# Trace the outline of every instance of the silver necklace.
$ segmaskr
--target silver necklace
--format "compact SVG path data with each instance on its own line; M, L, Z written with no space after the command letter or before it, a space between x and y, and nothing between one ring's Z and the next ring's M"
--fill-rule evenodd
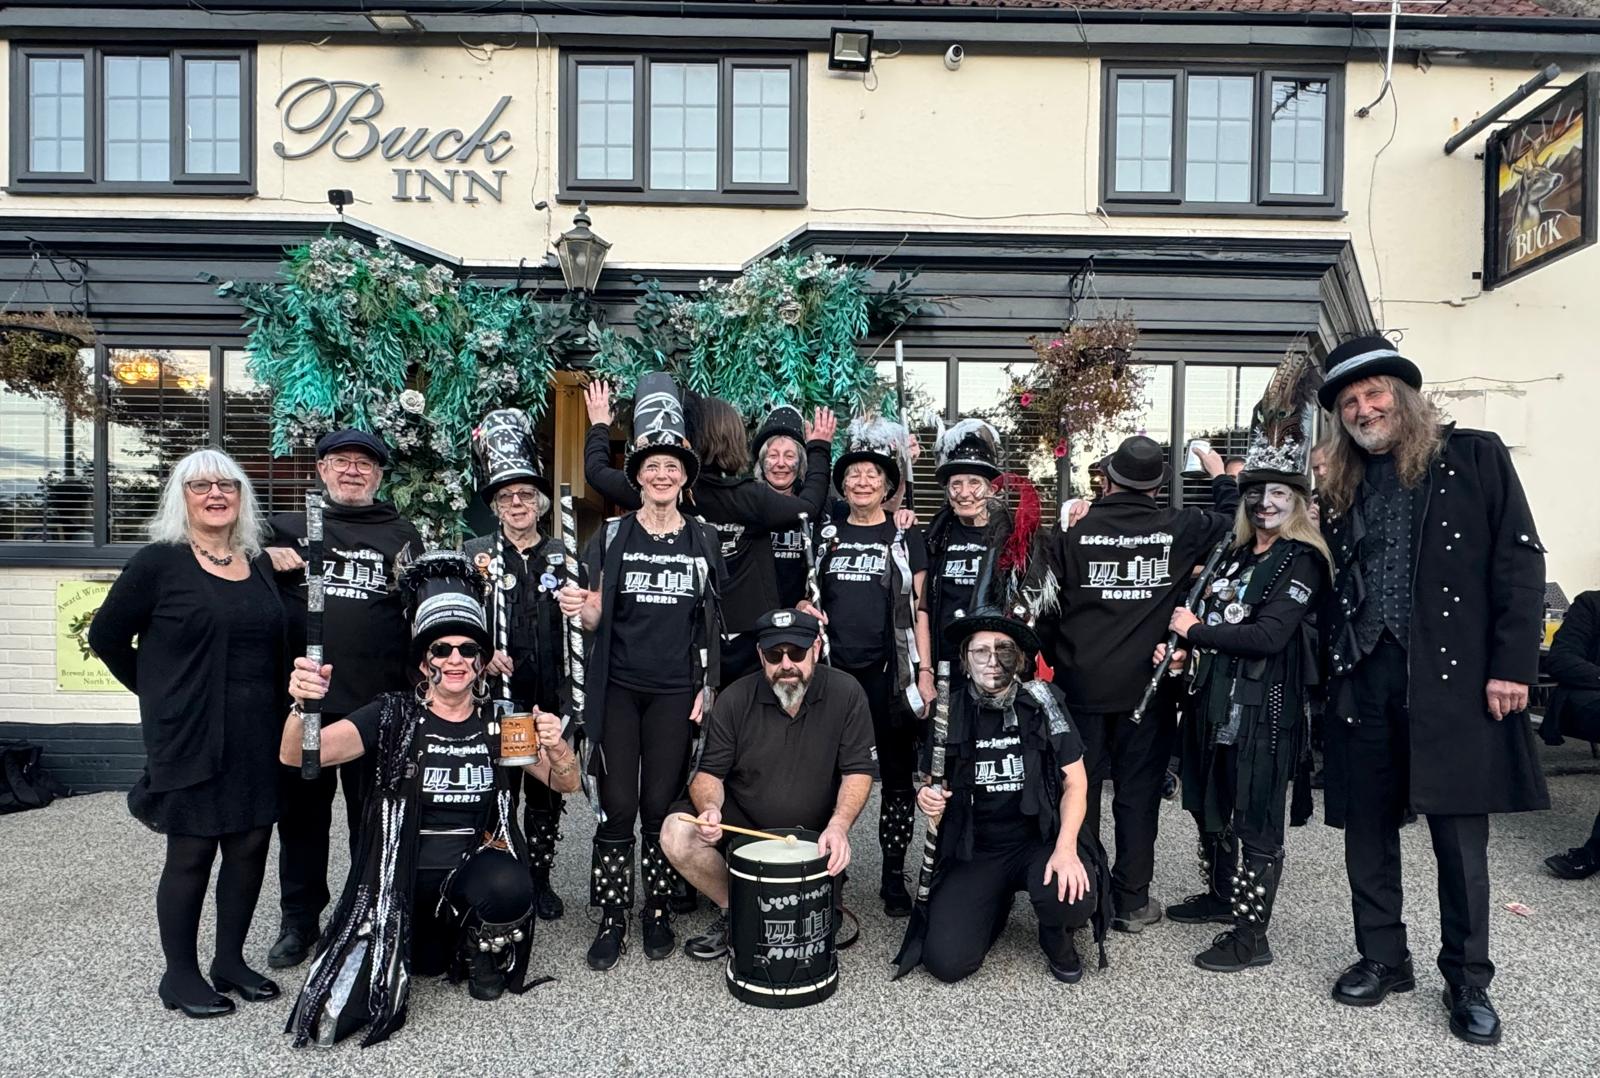
M231 553L220 559L196 543L191 543L192 548L196 551L208 561L212 564L219 567L226 567L232 565L235 556Z

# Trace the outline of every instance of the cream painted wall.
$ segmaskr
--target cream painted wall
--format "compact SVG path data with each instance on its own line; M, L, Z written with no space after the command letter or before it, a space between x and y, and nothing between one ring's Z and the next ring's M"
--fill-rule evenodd
M1319 235L1351 239L1382 324L1405 333L1404 346L1440 388L1493 387L1515 380L1520 397L1495 396L1526 417L1526 445L1514 450L1550 552L1551 575L1571 593L1600 584L1600 502L1569 495L1574 462L1585 458L1588 403L1600 399L1600 378L1589 359L1600 322L1592 297L1600 250L1587 250L1488 294L1470 276L1481 265L1482 165L1472 157L1482 141L1445 158L1442 141L1527 78L1528 71L1437 66L1426 72L1399 64L1393 93L1365 120L1353 111L1377 95L1382 69L1368 62L1347 67L1344 220L1106 218L1097 213L1100 64L1091 58L970 56L958 72L947 72L936 54L881 59L871 92L859 77L827 72L824 54L812 53L808 73L808 204L802 209L596 205L596 228L613 243L612 263L627 266L736 266L806 224L829 223L931 229L1215 235ZM473 262L538 261L570 219L570 205L536 212L534 202L553 198L558 125L558 52L526 45L477 55L462 47L269 45L257 52L257 196L249 199L87 198L0 195L0 213L83 212L324 215L326 188L351 187L360 201L351 216ZM305 76L379 82L386 101L378 125L474 128L502 93L514 98L502 118L516 149L497 166L507 169L501 203L398 203L390 200L395 165L375 155L357 164L338 161L325 149L305 161L284 162L271 152L274 141L305 142L283 130L275 103L281 88Z

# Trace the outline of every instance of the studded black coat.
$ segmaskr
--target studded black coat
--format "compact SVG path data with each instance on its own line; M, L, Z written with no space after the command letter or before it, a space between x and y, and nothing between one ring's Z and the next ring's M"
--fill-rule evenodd
M1533 734L1525 712L1497 722L1488 713L1485 690L1489 678L1531 684L1537 681L1545 583L1544 550L1507 448L1495 434L1451 427L1420 491L1412 555L1412 607L1407 641L1410 726L1409 795L1411 809L1423 814L1475 814L1546 809L1550 804ZM1336 580L1319 619L1330 677L1326 725L1327 759L1326 814L1329 824L1343 826L1348 788L1347 746L1363 734L1350 679L1360 656L1352 629L1366 595L1358 558L1365 530L1359 501L1348 512L1325 515L1323 529L1335 559Z

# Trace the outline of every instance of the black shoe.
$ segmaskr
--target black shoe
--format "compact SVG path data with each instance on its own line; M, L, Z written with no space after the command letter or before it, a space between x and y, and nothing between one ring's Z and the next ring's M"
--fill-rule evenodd
M728 910L719 910L718 914L702 934L689 938L685 943L683 949L685 954L692 959L707 961L719 959L725 956L729 950L728 937L730 926Z
M502 996L506 987L506 975L501 966L501 955L493 951L474 950L467 959L467 978L469 995L478 1001L494 1001Z
M1502 1032L1501 1023L1484 987L1450 986L1443 991L1443 1001L1450 1014L1450 1030L1457 1037L1472 1044L1493 1045L1500 1043Z
M217 992L222 993L234 992L247 1002L265 1002L278 998L281 994L279 984L243 966L234 976L226 976L219 973L214 961L210 970L210 978Z
M1074 984L1081 980L1084 972L1084 967L1073 942L1069 936L1065 955L1057 957L1047 957L1048 966L1051 974L1057 981L1068 984Z
M1381 1003L1390 992L1407 992L1416 988L1411 958L1407 956L1400 965L1392 967L1364 958L1345 970L1338 979L1332 991L1333 998L1338 1002L1352 1006L1373 1006Z
M670 909L675 914L682 915L694 913L698 908L699 892L679 876L675 881L672 893L670 897Z
M1586 879L1600 872L1600 860L1587 846L1569 849L1566 853L1553 855L1545 859L1545 863L1552 874L1559 878L1567 880L1579 880Z
M1268 964L1274 960L1265 935L1236 929L1216 935L1210 948L1195 957L1195 964L1202 969L1215 972L1235 972Z
M318 933L315 929L307 930L297 926L285 925L280 929L280 937L268 952L268 966L273 969L285 969L297 966L306 960L316 943Z
M614 967L626 949L628 920L626 908L605 910L595 939L587 953L587 961L590 967L598 971L605 971Z
M1163 916L1161 907L1152 900L1138 909L1114 915L1111 927L1118 931L1131 934L1136 934L1161 921Z
M1235 917L1227 901L1209 892L1189 896L1182 902L1167 906L1165 912L1166 917L1175 922L1186 924L1201 924L1208 923L1231 924Z
M535 910L537 918L544 921L553 921L561 918L564 913L564 901L547 885L538 889L535 900Z
M1173 800L1177 798L1181 789L1181 781L1179 776L1175 771L1168 769L1163 776L1162 795L1163 800Z
M884 902L885 914L892 918L900 918L909 916L913 906L911 897L907 890L902 870L883 874L879 893Z
M657 904L646 906L641 915L643 947L646 958L653 961L665 959L671 955L676 945L675 936L672 929L667 903L656 899Z
M181 1010L188 1018L203 1019L225 1016L233 1013L235 1009L234 1001L213 991L210 996L191 999L181 997L170 987L168 978L164 975L158 987L158 995L167 1010Z

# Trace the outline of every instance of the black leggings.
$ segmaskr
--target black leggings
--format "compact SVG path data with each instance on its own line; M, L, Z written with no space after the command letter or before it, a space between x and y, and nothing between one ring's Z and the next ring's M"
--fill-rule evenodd
M167 977L172 989L187 998L201 998L208 992L198 967L197 938L200 919L213 863L219 848L222 856L216 890L217 921L215 971L232 980L253 981L243 959L243 949L262 885L272 828L263 827L218 837L167 835L167 852L156 895L157 918Z
M979 970L990 947L1004 930L1015 892L1026 890L1038 918L1042 944L1047 937L1061 951L1048 957L1059 961L1065 949L1065 937L1060 935L1088 924L1098 899L1090 890L1073 903L1060 900L1056 882L1043 883L1045 868L1053 848L1039 840L999 850L978 849L969 861L949 859L939 866L939 878L930 898L922 961L925 968L940 981L956 982ZM1095 877L1091 867L1091 888Z
M877 753L878 768L884 796L913 796L913 780L916 769L918 722L895 700L894 675L886 665L861 668L839 668L856 680L865 693L873 723Z
M602 747L604 768L599 778L599 796L608 819L598 830L597 839L622 843L633 839L635 816L641 819L643 836L658 835L670 806L684 792L694 725L689 720L695 697L694 692L656 693L630 689L612 683L607 689Z
M481 849L460 865L451 881L446 903L441 903L441 890L449 870L418 870L413 893L411 957L412 972L420 976L433 976L447 972L463 928L472 918L487 924L505 924L519 919L530 910L534 897L528 870L509 853L494 849ZM523 931L532 934L534 924L531 918Z

